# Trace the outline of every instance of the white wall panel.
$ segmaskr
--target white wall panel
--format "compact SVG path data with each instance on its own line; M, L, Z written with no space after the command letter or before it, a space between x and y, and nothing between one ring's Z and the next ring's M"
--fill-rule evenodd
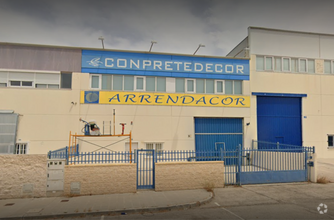
M334 59L334 36L326 35L324 36L320 36L320 57L324 59Z
M319 58L320 54L319 41L319 35L315 34L289 32L266 29L262 29L250 28L249 36L250 44L250 49L252 54L280 56L297 57L315 58Z

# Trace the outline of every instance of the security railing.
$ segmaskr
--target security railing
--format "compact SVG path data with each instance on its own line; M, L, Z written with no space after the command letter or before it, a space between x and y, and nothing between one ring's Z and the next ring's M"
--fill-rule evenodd
M276 150L292 152L294 151L297 152L301 152L306 151L309 153L315 153L315 147L301 146L296 145L284 144L277 142L272 142L262 141L252 140L252 149L261 151L259 150Z

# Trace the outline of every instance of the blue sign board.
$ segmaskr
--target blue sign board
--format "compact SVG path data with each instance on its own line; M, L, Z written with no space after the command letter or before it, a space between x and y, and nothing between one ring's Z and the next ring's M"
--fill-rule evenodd
M126 52L82 50L82 72L88 73L111 74L132 75L155 76L174 77L193 78L220 79L243 80L249 80L249 60L243 59L214 58L204 57L159 54Z

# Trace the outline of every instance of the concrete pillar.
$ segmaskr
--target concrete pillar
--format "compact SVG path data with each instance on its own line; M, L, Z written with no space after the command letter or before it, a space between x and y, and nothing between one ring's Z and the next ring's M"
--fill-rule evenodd
M308 166L308 168L309 180L314 183L318 182L317 181L317 157L316 153L312 154L311 153L311 158L307 161L309 162L313 162L313 166Z

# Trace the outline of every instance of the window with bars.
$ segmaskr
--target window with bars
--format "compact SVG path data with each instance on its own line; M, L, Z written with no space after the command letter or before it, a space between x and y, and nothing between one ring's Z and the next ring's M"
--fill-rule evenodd
M28 144L26 143L16 143L15 148L14 154L27 154L27 152L28 148L27 150Z
M163 143L161 142L149 142L151 143L146 143L146 149L149 150L154 150L156 151L156 155L159 156L163 155L162 154L163 147Z

